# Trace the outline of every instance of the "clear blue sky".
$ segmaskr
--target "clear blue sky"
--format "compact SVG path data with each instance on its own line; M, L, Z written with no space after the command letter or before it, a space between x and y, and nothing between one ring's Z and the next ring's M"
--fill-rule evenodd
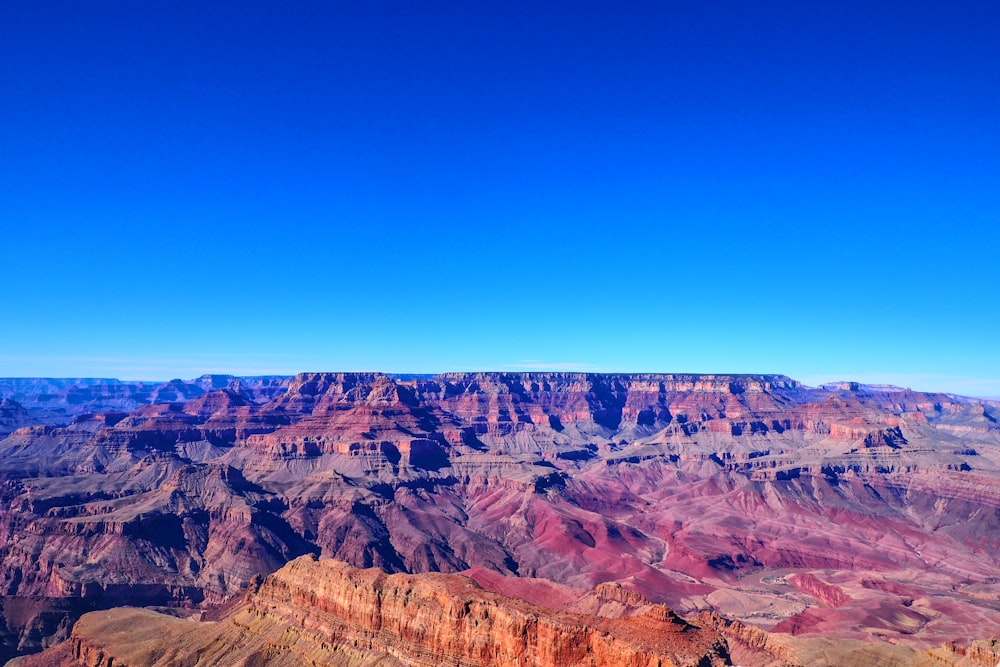
M386 2L6 2L0 9L0 270L3 274L0 375L188 377L207 371L287 373L310 369L413 371L534 368L601 370L784 372L808 382L847 377L1000 397L1000 38L1000 5L994 2Z

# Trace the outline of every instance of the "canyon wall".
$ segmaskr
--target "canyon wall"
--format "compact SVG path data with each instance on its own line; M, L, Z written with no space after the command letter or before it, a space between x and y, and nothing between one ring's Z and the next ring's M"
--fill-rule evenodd
M307 556L288 563L248 594L244 602L219 621L198 623L139 609L121 609L84 615L67 642L19 663L21 667L39 666L60 667L243 665L405 665L409 667L523 665L542 667L576 667L618 665L622 667L711 667L729 664L726 642L716 632L687 623L665 607L642 602L617 618L565 613L488 592L463 576L438 574L390 575L375 569L360 570L336 561L317 561Z
M0 440L0 596L33 603L3 617L0 658L31 651L63 638L79 613L125 605L164 606L197 612L239 597L252 581L305 554L398 573L482 571L587 590L604 582L620 582L687 615L710 611L764 631L905 643L922 649L967 636L967 627L980 627L983 639L1000 633L1000 426L1000 406L993 402L853 383L814 390L783 376L543 373L466 373L401 378L372 373L303 373L293 378L259 379L216 377L163 385L137 406L70 413L74 386L48 380L24 384L8 398L30 413L42 405L50 417L64 404L62 420L22 424ZM98 396L127 390L94 381L76 406L101 407Z

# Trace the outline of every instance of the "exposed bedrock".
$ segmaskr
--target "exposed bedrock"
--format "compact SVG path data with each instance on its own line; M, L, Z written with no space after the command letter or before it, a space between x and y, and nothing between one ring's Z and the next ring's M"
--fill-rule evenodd
M622 606L618 617L565 613L486 591L467 578L454 575L388 575L377 569L359 570L336 561L316 561L307 558L294 561L265 579L230 615L215 623L193 623L133 608L89 614L81 620L67 643L26 662L25 667L37 664L90 667L109 665L300 665L304 664L433 666L447 663L469 667L522 664L539 666L706 667L729 664L726 642L713 630L692 625L661 605L652 605L639 597Z
M684 613L714 611L758 629L937 645L972 625L1000 635L1000 431L997 405L947 395L854 386L813 390L783 376L544 373L461 373L403 379L372 373L307 373L252 385L234 379L210 378L156 390L170 401L77 414L64 423L23 424L0 441L0 593L15 599L79 600L58 611L70 620L86 609L126 604L170 606L198 611L233 600L252 581L307 553L395 573L485 571L589 590L602 582L620 582ZM23 614L6 620L5 647L36 647L65 635L69 622L34 623ZM92 392L117 396L110 385L92 384ZM31 399L51 412L53 401Z

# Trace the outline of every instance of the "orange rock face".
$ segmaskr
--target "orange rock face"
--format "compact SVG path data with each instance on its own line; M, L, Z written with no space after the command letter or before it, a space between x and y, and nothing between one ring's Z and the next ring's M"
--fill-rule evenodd
M376 569L360 570L339 562L300 558L270 576L230 615L215 623L194 623L134 609L90 613L80 621L67 643L21 663L25 667L35 665L97 667L109 665L284 665L289 664L434 666L439 665L569 667L605 666L638 667L707 667L729 664L726 642L716 632L689 624L661 605L652 605L634 594L626 599L630 604L618 619L563 613L485 591L468 578L454 575L388 575Z

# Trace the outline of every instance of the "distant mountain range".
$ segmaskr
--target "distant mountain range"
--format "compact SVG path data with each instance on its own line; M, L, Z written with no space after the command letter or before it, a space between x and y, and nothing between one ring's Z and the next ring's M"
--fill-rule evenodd
M0 435L9 433L20 425L41 424L65 425L78 415L111 411L131 411L148 404L182 402L199 397L210 391L233 387L253 402L266 402L282 391L291 378L280 376L262 376L246 377L207 374L193 380L176 379L164 382L126 381L101 378L0 378L0 431Z

